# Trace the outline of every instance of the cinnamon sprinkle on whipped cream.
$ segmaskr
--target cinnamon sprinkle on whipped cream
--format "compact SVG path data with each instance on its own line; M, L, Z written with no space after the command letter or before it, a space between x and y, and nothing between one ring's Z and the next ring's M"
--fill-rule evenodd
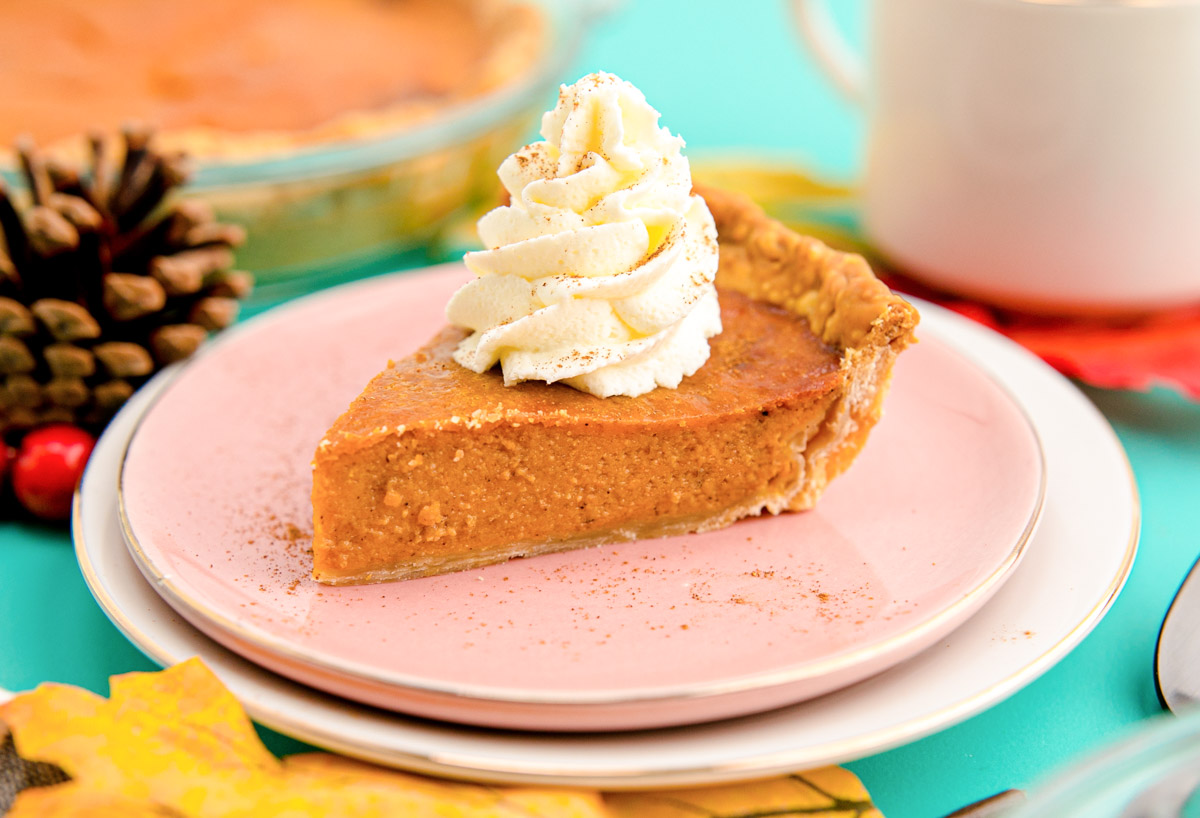
M510 204L490 211L477 224L486 250L466 254L465 264L478 276L452 296L445 313L450 322L471 331L454 352L455 362L481 373L500 362L506 386L530 380L564 383L600 397L641 395L658 387L674 388L708 359L710 338L722 330L714 280L717 268L716 227L703 199L691 193L690 167L682 152L684 141L658 125L659 116L637 88L611 74L597 72L561 89L556 107L542 117L541 141L525 146L502 162L498 175L510 195Z

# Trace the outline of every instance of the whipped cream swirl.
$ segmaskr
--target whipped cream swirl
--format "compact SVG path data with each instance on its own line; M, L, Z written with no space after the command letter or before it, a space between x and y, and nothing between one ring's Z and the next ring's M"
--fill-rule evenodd
M541 140L519 150L502 163L498 175L510 195L510 205L494 209L478 221L478 232L487 250L466 254L465 263L478 277L455 293L446 309L449 322L473 331L458 346L453 359L473 371L483 372L500 362L506 386L526 380L559 381L601 397L643 394L659 386L674 388L709 358L708 339L722 330L714 279L718 260L715 224L702 198L691 193L690 165L681 152L684 141L658 125L659 116L636 87L610 74L598 73L561 88L557 106L542 117Z

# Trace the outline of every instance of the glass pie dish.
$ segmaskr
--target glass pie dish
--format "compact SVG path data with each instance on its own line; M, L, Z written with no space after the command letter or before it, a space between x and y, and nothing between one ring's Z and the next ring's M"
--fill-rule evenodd
M261 289L311 289L325 279L397 258L401 252L425 245L453 214L490 196L495 187L495 168L513 149L526 141L548 99L575 54L593 5L585 0L519 0L517 6L530 7L540 18L537 53L509 77L476 95L440 104L431 114L406 121L378 121L371 111L348 117L366 124L316 141L301 139L293 146L255 152L193 151L193 175L185 193L211 202L221 219L245 225L249 238L238 253L238 266L255 273ZM0 173L15 181L17 174L11 155L0 156Z
M341 143L251 162L212 162L199 166L190 190L212 203L222 218L245 225L250 238L239 254L238 265L255 272L260 288L292 283L302 288L337 276L339 269L385 263L402 252L424 245L458 210L490 197L496 189L495 167L534 130L548 97L577 51L589 13L587 3L556 0L529 0L544 15L546 43L537 62L507 85L464 104L448 108L435 117L375 138Z

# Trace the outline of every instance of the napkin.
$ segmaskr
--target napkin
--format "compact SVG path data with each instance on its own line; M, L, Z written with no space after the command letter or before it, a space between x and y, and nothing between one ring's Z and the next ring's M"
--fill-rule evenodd
M820 183L803 170L781 163L766 165L759 159L715 157L694 162L693 175L696 181L746 193L773 216L800 232L816 236L831 246L866 255L876 271L894 290L935 302L1009 337L1067 376L1099 388L1145 390L1157 386L1168 387L1194 400L1200 400L1200 305L1117 318L1041 316L1003 309L925 286L888 267L860 233L857 194L851 187Z
M192 659L158 672L113 676L109 700L66 684L45 684L0 706L0 720L12 733L0 755L0 812L11 801L8 818L46 818L84 814L120 818L239 816L403 816L415 818L738 818L801 815L823 818L882 818L856 776L836 766L752 783L665 791L608 794L587 790L472 785L407 774L327 753L306 753L277 758L264 747L240 704L199 659Z

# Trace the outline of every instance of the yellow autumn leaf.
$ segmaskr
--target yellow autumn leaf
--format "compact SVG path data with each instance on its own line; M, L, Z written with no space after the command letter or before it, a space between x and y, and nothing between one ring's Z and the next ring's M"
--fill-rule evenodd
M611 793L604 796L612 818L749 818L768 815L777 818L816 816L823 818L882 818L882 814L872 805L868 794L855 775L842 768L828 767L805 773L756 782L693 789L631 793Z
M497 787L455 783L406 774L323 752L276 758L262 745L248 717L232 695L199 660L193 659L158 673L135 673L113 678L109 700L71 686L48 684L0 706L0 721L9 726L20 757L55 764L72 778L65 783L22 791L9 813L9 818L56 818L80 815L119 818L193 818L255 816L301 818L332 815L425 818L669 818L675 816L727 818L756 814L817 816L821 818L878 817L859 781L844 769L828 768L798 776L733 786L633 794L606 794L580 790Z
M857 191L853 188L816 179L802 169L783 162L764 163L760 158L739 158L727 155L716 155L692 161L693 178L696 183L745 194L751 198L771 216L796 231L816 238L836 249L866 256L869 261L875 261L872 248L866 245L855 228Z
M744 193L763 206L775 202L809 201L821 205L834 205L854 200L858 192L849 186L818 180L799 167L791 166L784 162L765 162L760 158L717 154L693 159L691 165L693 178L696 183Z

